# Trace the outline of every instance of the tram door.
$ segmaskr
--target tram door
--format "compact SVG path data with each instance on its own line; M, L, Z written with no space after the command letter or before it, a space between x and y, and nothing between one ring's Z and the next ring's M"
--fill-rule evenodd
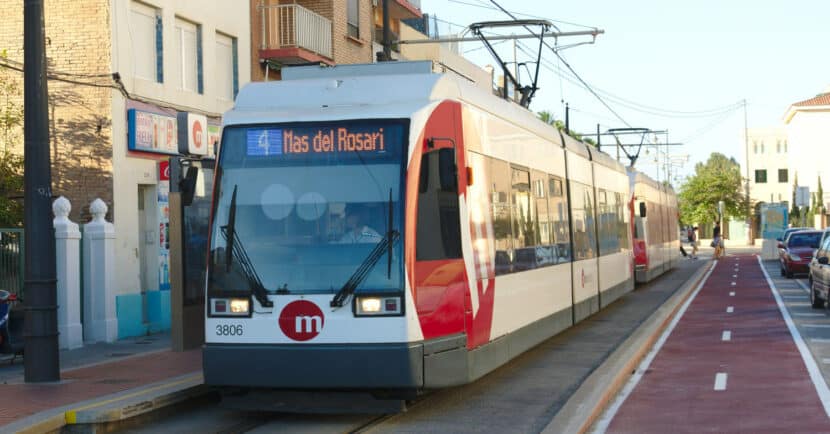
M208 229L213 183L214 160L193 160L176 157L170 160L170 226L171 262L170 269L171 291L171 334L173 350L180 351L199 347L204 343L205 299L204 293L206 272Z

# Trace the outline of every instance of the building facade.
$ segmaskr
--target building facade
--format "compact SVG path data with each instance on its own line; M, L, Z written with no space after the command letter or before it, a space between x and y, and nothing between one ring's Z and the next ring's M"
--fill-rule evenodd
M767 203L790 202L792 189L792 171L788 164L789 160L790 149L786 130L782 127L777 128L754 128L748 130L748 138L744 151L744 161L748 163L748 172L746 164L742 167L742 176L749 176L750 192L750 198L753 203Z
M331 65L339 64L370 63L376 60L378 51L382 51L382 0L250 0L250 13L252 17L251 44L252 80L261 81L279 79L281 66L317 63ZM390 29L394 40L399 39L401 20L421 19L420 0L389 0ZM398 58L399 49L396 45L392 58Z
M790 106L785 114L784 119L791 149L789 162L792 170L798 176L798 185L809 187L811 193L816 193L818 189L818 178L822 178L822 188L824 192L822 200L826 210L830 204L830 189L827 184L830 179L830 171L823 157L828 149L830 133L830 87L821 94L809 99L794 103Z
M209 155L220 133L221 114L232 106L237 89L250 80L250 11L221 0L186 1L182 0L44 0L44 10L53 173L53 194L67 196L73 204L71 218L82 223L88 221L88 205L98 196L109 205L108 219L115 225L115 287L110 290L116 302L119 338L144 334L169 328L170 312L167 225L167 198L166 159L177 154ZM15 65L22 61L23 10L21 1L7 6L0 28L0 49L7 49L5 64ZM22 151L22 139L15 150Z

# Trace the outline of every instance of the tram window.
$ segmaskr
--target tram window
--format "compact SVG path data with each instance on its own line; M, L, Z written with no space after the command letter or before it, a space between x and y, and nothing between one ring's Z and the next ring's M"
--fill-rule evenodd
M549 191L549 209L551 232L556 249L558 263L571 261L571 256L570 230L567 197L563 189L563 180L557 177L551 177L548 179Z
M461 258L461 241L457 185L451 186L441 180L441 174L440 153L434 151L423 155L419 186L416 255L417 260L435 260Z
M506 162L494 159L489 159L488 179L492 204L490 211L494 238L494 247L496 254L496 275L505 274L512 272L513 242L511 235L511 204L509 200L510 182L510 168Z
M595 212L592 188L576 182L570 182L571 193L572 227L573 237L574 253L573 251L574 260L582 260L596 257L597 242L596 244L596 229Z
M625 201L625 196L621 193L615 193L617 202L617 213L618 217L617 224L617 230L620 246L620 250L626 250L630 249L630 237L629 233L630 229L630 218L627 205Z
M530 176L528 171L512 168L511 175L512 225L512 231L514 243L514 249L529 247L533 247L539 244L538 241L539 234L538 225L538 219L536 213L535 204L531 197L530 185Z
M616 198L613 193L602 189L598 189L597 194L598 229L599 235L599 243L600 255L607 255L619 252L619 242L617 230L617 215Z

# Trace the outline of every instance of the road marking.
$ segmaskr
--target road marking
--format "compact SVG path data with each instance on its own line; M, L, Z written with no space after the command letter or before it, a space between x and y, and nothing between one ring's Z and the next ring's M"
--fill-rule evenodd
M801 280L797 279L796 278L796 283L806 292L809 294L810 290Z
M736 282L731 282L731 286L736 286Z
M793 316L804 317L821 317L825 316L825 314L819 313L794 313Z
M733 291L732 290L729 294L729 296L733 296L733 297L735 296L735 292Z
M663 332L657 341L640 363L634 373L596 424L596 432L606 432L611 422L622 405L635 388L666 341L686 311L698 294L716 267L718 260L715 259L707 272L701 280L694 291L682 305Z
M830 417L830 389L825 381L819 368L809 349L800 334L783 301L778 293L774 283L764 267L764 263L759 255L757 260L765 277L787 326L803 360L818 394L821 402L828 417ZM811 342L819 342L815 339L811 339ZM824 339L825 342L830 342L830 339Z
M825 343L830 343L830 339L824 338L811 338L810 341L814 343L820 344Z
M781 297L785 298L783 299L796 300L802 300L804 299L803 295L786 295Z
M725 373L717 373L715 378L714 389L716 391L721 391L726 390L727 382L727 374Z
M726 312L728 313L732 313L734 312L734 308L733 306L729 306L728 308L727 306Z
M731 277L736 278L739 276L736 274Z
M722 332L722 341L731 341L731 331L727 330Z
M811 306L811 303L809 302L791 302L787 304L792 307L803 306Z
M830 324L802 324L803 327L810 328L830 328Z
M823 364L830 364L830 359L828 358L823 358L822 361Z

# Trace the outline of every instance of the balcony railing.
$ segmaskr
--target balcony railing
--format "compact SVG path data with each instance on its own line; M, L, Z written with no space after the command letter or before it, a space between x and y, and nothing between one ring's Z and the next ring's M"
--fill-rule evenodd
M260 6L262 25L262 34L261 49L302 48L328 58L332 58L332 48L331 43L332 25L331 21L301 6L293 4L277 5Z

